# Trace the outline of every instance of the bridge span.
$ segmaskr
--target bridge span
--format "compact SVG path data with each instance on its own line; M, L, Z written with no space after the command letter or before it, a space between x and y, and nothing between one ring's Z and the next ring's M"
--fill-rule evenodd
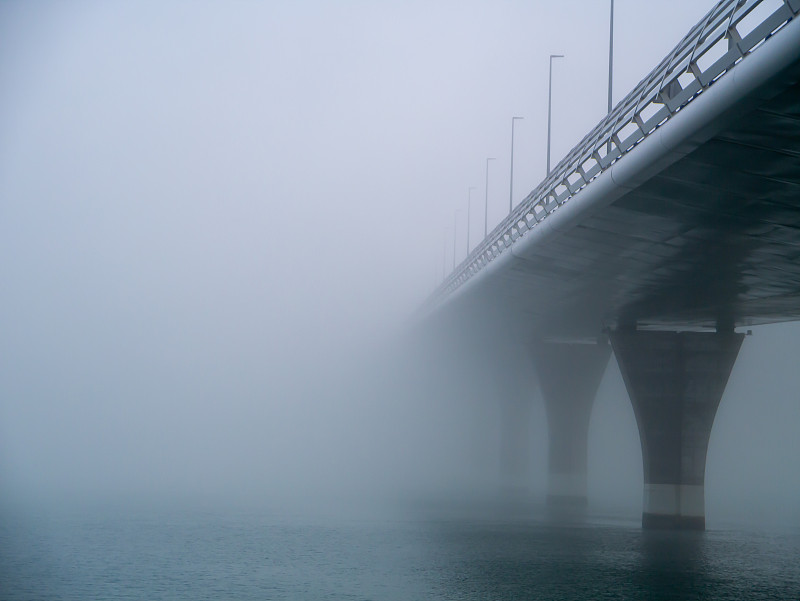
M440 285L425 305L425 317L473 336L472 344L490 349L485 361L502 354L496 350L520 345L538 377L547 410L549 431L550 500L555 504L585 504L588 425L593 399L612 349L620 366L638 424L644 464L643 527L705 528L704 490L705 460L713 419L748 326L800 319L800 18L800 0L724 0L716 4L661 63L629 93L471 253Z

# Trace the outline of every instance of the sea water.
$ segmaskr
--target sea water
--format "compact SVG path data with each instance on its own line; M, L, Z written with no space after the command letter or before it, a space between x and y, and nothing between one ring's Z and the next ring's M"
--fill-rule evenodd
M127 510L107 508L81 511L6 513L0 521L0 599L7 600L243 600L431 600L694 599L800 599L800 529L727 528L698 532L642 532L638 520L594 518L567 522L544 519L394 517L291 517L255 510Z

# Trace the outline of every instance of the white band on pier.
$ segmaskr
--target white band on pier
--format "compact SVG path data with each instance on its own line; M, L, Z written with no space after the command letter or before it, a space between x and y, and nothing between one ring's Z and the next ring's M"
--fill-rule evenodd
M673 515L695 517L701 517L705 515L704 508L704 485L646 484L644 484L644 490L643 509L644 513L663 515Z

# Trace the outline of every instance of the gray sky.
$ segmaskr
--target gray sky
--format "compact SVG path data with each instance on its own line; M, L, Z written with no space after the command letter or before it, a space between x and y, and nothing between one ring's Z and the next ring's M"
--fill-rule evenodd
M508 210L510 116L526 117L516 126L515 203L544 176L548 54L566 54L554 72L553 163L605 114L609 3L572 0L561 2L313 2L1 3L0 8L0 475L4 492L199 491L300 489L306 480L334 478L360 447L338 455L329 450L360 445L346 435L356 415L372 415L371 432L392 416L330 392L330 380L425 298L440 268L444 232L451 253L453 211L466 208L467 186L474 186L474 214L482 215L484 159L497 156L490 173L489 228ZM614 99L620 100L711 6L688 0L664 3L618 0ZM797 443L768 434L775 425L759 412L772 451L797 455ZM642 473L635 426L617 452ZM608 398L618 399L614 415L633 416L611 369ZM797 401L778 404L776 420L798 422ZM465 213L459 215L458 253L464 253ZM796 338L783 340L788 356L797 356ZM778 388L785 398L798 384L785 379ZM708 467L721 465L713 438ZM479 239L484 223L472 222L473 243ZM742 419L726 412L724 400L718 421ZM789 483L799 499L797 476Z

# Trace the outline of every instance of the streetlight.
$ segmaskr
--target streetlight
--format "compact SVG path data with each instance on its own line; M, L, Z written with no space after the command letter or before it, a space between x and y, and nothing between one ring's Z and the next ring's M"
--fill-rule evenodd
M442 280L444 283L446 272L446 262L447 240L446 241L447 233L447 229L445 226L444 230L443 243L442 266Z
M470 249L469 241L470 233L471 209L471 193L476 187L468 187L468 199L467 222L467 234L466 241L467 251L467 255L469 255Z
M608 111L610 114L612 107L612 87L613 65L613 61L614 19L614 0L611 0L610 5L610 27L609 50L609 64L608 87Z
M489 161L495 160L495 158L486 158L486 178L485 187L486 185L485 194L485 210L484 233L484 239L488 234L488 181L489 165Z
M456 262L456 244L457 238L456 234L457 230L457 217L460 210L456 209L454 214L453 241L453 270L455 270Z
M550 156L551 134L551 115L552 93L552 67L554 58L563 58L565 55L552 55L551 53L550 58L549 80L548 101L548 118L547 141L547 173L549 176L550 170Z
M509 213L511 213L513 206L513 168L514 164L513 160L514 152L514 129L515 121L525 119L522 117L512 117L511 124L511 151L510 184L509 209Z

